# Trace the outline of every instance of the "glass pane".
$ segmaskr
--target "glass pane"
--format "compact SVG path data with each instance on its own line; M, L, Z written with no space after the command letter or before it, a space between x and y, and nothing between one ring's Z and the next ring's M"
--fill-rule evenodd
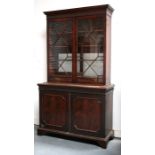
M49 65L50 71L56 75L71 75L72 69L72 50L71 52L72 46L72 22L70 21L54 21L49 24L49 48L50 46L49 53Z
M100 16L99 18L95 18L79 19L78 22L78 43L77 66L78 75L81 77L87 77L101 79L103 76L103 56L104 58L103 51L103 46L104 40L103 42L104 37L103 30L103 20Z

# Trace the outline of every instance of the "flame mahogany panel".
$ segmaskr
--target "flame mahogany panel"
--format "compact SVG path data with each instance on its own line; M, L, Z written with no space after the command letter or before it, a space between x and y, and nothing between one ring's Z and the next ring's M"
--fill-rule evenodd
M83 134L85 134L98 135L101 130L101 126L102 106L103 108L102 104L103 104L101 99L91 95L76 94L72 96L72 103L71 101L72 107L72 128L73 132L77 133L79 132Z
M67 95L62 94L58 93L59 94L51 93L46 93L41 96L41 121L44 126L55 129L60 129L65 130L66 128L68 118L67 114L68 108L68 100Z

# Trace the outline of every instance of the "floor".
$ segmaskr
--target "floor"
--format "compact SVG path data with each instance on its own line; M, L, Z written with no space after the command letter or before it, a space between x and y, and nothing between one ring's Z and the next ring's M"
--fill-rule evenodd
M40 136L38 136L36 131L36 127L35 126L34 145L34 155L62 155L60 154L67 155L121 155L121 140L116 138L112 140L108 143L107 149L104 149L96 145L92 144L75 141L58 138L44 135Z

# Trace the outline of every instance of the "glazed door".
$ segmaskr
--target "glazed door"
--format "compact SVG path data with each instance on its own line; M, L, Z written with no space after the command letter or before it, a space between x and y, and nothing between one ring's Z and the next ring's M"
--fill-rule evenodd
M67 94L61 93L46 93L41 95L40 107L41 111L40 121L41 126L46 128L55 129L66 131L68 128L68 99Z
M68 82L70 82L72 81L72 54L73 48L72 44L73 40L73 32L72 34L73 28L73 24L72 19L68 18L62 19L64 18L53 19L49 18L47 24L48 29L47 32L48 51L48 81Z
M103 115L104 108L103 101L102 97L97 95L81 94L73 94L71 98L71 113L72 117L71 126L72 132L81 134L85 135L98 136L103 136L104 134L104 113Z
M77 20L77 80L78 82L87 83L103 83L104 61L104 22L104 18L99 16L100 17L94 16L87 16L85 17L78 17Z

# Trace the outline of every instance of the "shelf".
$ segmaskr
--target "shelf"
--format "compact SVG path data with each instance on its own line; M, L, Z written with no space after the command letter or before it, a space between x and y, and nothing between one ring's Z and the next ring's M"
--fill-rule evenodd
M83 59L79 60L76 61L95 61L93 60L95 59ZM64 60L66 59L60 59L57 61L65 61L63 60L68 61L72 61L72 59ZM104 61L102 60L95 60L96 61Z
M94 61L95 60L95 62L98 61L102 61L104 60L99 60L91 59L83 59L79 60L76 61L81 61L83 61L81 62L86 61Z
M57 32L59 33L53 32L52 32L49 34L56 35L60 35L64 34L62 35L67 34L72 34L72 32L65 32L61 33Z
M58 46L54 46L52 47L61 48L68 48L66 47L70 48L71 46L72 45L65 46L67 45L62 46L64 45L56 45Z
M83 31L85 30L81 31L81 30L77 32L80 33L86 33L99 32L104 32L104 30L102 29L95 29L97 30L89 31Z
M60 59L58 61L64 61L65 63L66 61L72 61L72 59L69 60L69 59L66 60L66 59ZM64 61L65 60L65 61Z
M78 47L103 47L103 45L78 45ZM70 48L71 46L72 45L65 46L67 45L57 45L52 47L61 48L68 48L66 47Z
M82 45L78 44L78 47L103 47L103 45Z
M104 32L104 30L102 29L95 29L97 30L89 31L84 30L80 31L82 30L78 31L76 32L78 33L86 33L99 32ZM68 34L72 34L72 32L65 32L61 33L57 32L59 33L53 32L52 32L49 34L55 35Z

